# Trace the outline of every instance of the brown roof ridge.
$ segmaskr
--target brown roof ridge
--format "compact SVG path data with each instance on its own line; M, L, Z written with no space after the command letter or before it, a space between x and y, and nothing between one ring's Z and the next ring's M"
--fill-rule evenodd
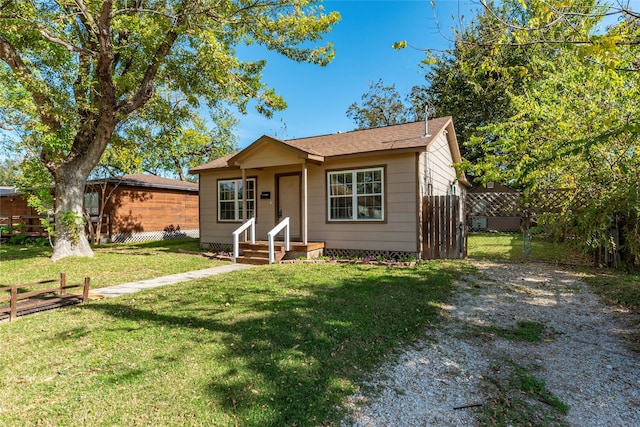
M357 129L346 131L338 131L333 133L329 133L318 135L312 135L303 137L287 139L288 140L278 140L283 142L294 141L302 141L300 140L319 138L335 136L351 134L361 132L368 132L385 129L389 129L394 127L398 127L410 125L418 123L424 123L424 120L414 120L416 121L387 125L383 125L371 128ZM440 117L434 117L429 119L428 122L447 119L447 121L453 117L451 116L444 116Z
M106 180L107 182L115 184L123 185L160 188L175 189L197 190L199 184L189 181L183 181L175 179L162 177L157 175L136 173L138 174L129 174L108 178ZM88 185L106 181L103 179L98 179L87 181Z

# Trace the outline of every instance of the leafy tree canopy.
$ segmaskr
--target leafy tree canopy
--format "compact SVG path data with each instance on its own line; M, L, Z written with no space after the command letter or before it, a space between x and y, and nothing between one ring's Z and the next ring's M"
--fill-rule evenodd
M184 108L194 112L204 108L217 112L234 105L244 113L250 100L255 100L257 110L267 116L285 107L284 100L261 82L261 73L266 64L264 60L243 62L236 57L236 47L245 44L258 44L296 60L325 66L335 54L330 44L324 44L320 38L340 19L337 13L326 14L317 0L170 0L159 2L151 0L50 0L0 2L0 115L2 127L14 130L29 153L51 173L56 183L56 242L53 259L71 255L92 255L82 229L82 194L87 177L100 160L108 146L124 139L127 134L139 142L149 140L137 131L147 122L149 133L165 131L156 124L168 119L163 125L178 133L184 147L201 138L186 132L187 127L199 134L205 124L199 119L184 119ZM180 100L178 108L166 113L175 100ZM224 124L226 114L219 115Z
M385 86L381 78L376 82L370 82L369 91L362 95L361 100L361 105L355 102L350 105L345 114L355 122L358 129L367 129L391 125L404 123L410 120L410 113L401 96L396 90L395 85Z
M532 198L538 190L564 189L570 196L558 201L557 213L540 219L557 238L572 239L580 246L593 249L604 247L617 253L626 265L640 265L640 191L637 184L640 173L640 92L639 54L640 16L625 3L584 0L557 1L539 0L506 0L494 3L482 1L483 6L467 27L456 29L453 48L443 53L428 52L423 66L428 67L426 87L413 88L414 105L429 100L440 115L450 114L454 116L466 159L466 168L477 181L500 181L523 190Z
M0 162L0 186L16 186L16 185L21 174L20 169L20 165L18 161L13 159L5 159Z

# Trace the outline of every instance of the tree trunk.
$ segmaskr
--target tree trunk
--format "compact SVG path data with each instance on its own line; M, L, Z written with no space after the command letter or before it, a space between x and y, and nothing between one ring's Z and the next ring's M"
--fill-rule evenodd
M84 217L84 195L87 178L92 168L85 165L79 165L75 162L63 165L57 170L55 197L55 239L52 258L53 262L70 256L93 257L93 253L85 232ZM89 159L84 159L83 163L87 163Z

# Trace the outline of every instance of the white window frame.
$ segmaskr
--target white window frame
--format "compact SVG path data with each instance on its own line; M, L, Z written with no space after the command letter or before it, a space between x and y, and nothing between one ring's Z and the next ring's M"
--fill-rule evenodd
M247 209L247 204L245 202L244 198L246 194L246 189L241 190L243 179L235 179L217 180L217 218L218 222L240 222L243 220L241 212L242 212L241 208L253 213L254 217L256 213L256 178L246 178L247 183L251 182L253 185L253 197L247 198L247 202L252 202L253 208L252 210ZM221 203L233 203L234 219L221 218ZM222 185L228 184L233 183L233 191L234 199L223 200L221 197L221 191ZM237 197L240 192L240 198Z
M327 222L381 222L385 221L385 172L384 167L373 167L368 168L331 171L327 172ZM365 218L359 217L358 197L380 197L380 218ZM360 193L357 178L359 172L380 172L380 192ZM352 191L350 195L333 195L331 190L331 177L338 175L347 175L351 173L351 179ZM351 197L351 218L332 218L332 199Z

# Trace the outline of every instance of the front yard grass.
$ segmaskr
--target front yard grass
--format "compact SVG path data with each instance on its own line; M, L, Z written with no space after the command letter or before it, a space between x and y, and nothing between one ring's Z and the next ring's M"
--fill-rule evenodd
M318 264L264 266L151 290L119 298L100 300L19 319L11 323L0 324L0 355L0 425L90 425L317 426L340 419L338 405L356 389L358 383L399 347L424 338L424 330L439 319L439 306L452 295L454 277L470 271L465 262L429 262L405 268L364 265Z
M68 284L82 283L85 276L91 277L91 289L156 277L212 267L223 263L205 258L199 255L179 253L179 249L190 251L199 251L199 239L180 239L134 244L119 244L101 245L94 247L95 256L91 258L66 258L54 263L50 259L52 249L48 246L34 246L0 245L0 287L58 278L61 272L66 273Z
M522 262L523 258L523 240L522 233L470 233L468 237L468 255L470 258L507 261L514 262ZM588 264L589 260L584 256L577 253L569 244L555 243L542 237L533 235L531 243L531 260L549 262Z
M589 283L594 290L607 302L611 304L620 305L640 314L640 274L626 274L608 270L604 270L587 276L585 280Z

